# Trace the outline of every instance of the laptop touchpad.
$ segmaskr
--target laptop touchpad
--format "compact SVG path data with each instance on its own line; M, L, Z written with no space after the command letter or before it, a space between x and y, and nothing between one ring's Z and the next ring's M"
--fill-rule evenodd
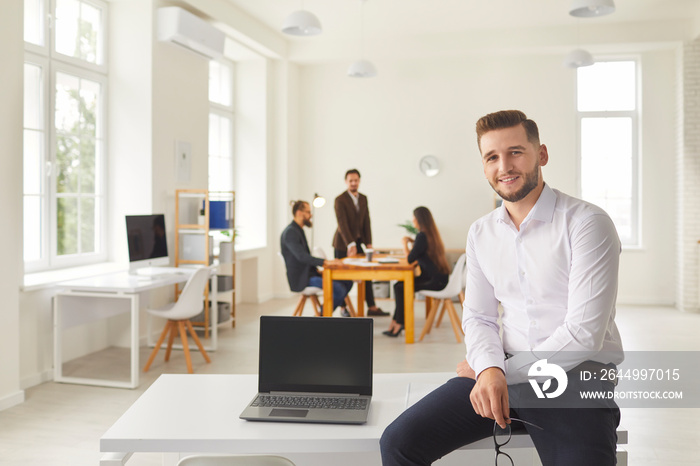
M307 416L309 410L289 409L282 409L276 408L272 409L269 415L271 417L275 416L276 417L297 417L302 418Z

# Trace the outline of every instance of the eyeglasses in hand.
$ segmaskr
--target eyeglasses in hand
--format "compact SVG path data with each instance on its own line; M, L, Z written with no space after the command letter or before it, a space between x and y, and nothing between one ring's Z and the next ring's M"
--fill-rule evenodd
M494 420L493 436L495 451L495 466L514 466L514 463L511 457L506 453L501 451L501 447L504 447L511 439L512 435L511 424L506 425L505 429L502 429ZM532 423L524 420L511 417L510 420L526 424L541 430L545 430L543 428Z

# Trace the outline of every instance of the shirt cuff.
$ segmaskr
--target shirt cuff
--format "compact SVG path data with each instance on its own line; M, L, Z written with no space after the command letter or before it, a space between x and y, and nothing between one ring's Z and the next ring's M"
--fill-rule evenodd
M356 242L351 242L353 243L349 243L347 246L348 250L351 247L356 246Z
M502 353L499 355L494 355L486 354L476 357L470 365L473 368L478 379L479 374L485 370L491 367L496 367L502 370L506 374L504 357Z

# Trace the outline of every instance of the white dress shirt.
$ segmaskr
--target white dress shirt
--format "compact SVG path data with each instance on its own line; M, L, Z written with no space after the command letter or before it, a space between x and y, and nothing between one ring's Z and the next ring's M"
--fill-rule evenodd
M596 206L554 190L545 184L544 189L518 231L504 205L473 223L469 231L466 250L467 258L467 273L463 320L468 362L477 374L489 367L499 367L504 371L509 384L526 382L531 364L540 359L548 358L567 371L585 360L619 364L623 358L621 338L614 321L621 245L613 222L603 210ZM503 337L499 336L499 301L503 309L501 320ZM511 358L504 360L504 353L514 354Z

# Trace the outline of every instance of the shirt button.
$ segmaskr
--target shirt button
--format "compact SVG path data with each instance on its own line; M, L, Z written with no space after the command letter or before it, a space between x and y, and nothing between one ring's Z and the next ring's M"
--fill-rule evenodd
M532 320L531 322L530 320L530 326L535 327L536 325L536 321Z

